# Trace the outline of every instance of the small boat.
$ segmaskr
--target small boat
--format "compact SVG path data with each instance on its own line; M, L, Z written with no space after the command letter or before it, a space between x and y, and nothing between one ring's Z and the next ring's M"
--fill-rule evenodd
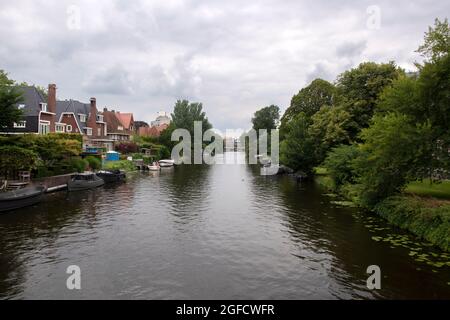
M160 165L158 163L154 162L153 164L149 165L148 164L148 169L151 171L160 171L161 169Z
M42 186L36 186L32 187L27 187L15 190L4 192L0 192L0 212L11 210L33 205L41 201L42 199L42 195L46 192L46 187Z
M104 185L105 181L94 173L88 172L84 173L81 173L73 175L71 180L68 183L68 190L71 191L77 191L97 188L98 187Z
M160 160L159 163L160 167L173 167L175 163L175 161L170 159L168 160Z
M125 172L124 172L120 170L102 170L96 173L96 175L102 179L103 179L105 183L108 183L121 182L125 180L126 176Z

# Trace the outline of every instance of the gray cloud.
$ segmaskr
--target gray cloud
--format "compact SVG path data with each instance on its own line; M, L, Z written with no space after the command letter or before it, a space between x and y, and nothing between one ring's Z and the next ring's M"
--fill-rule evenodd
M444 18L443 14L450 12L450 2L442 0L434 1L432 6L425 0L375 1L354 1L346 0L337 2L288 0L281 2L273 0L246 2L235 0L217 2L194 0L127 1L123 0L93 1L82 0L14 1L0 0L0 69L6 69L16 80L39 84L58 83L58 96L88 101L90 96L96 96L98 103L135 113L135 118L150 121L158 110L171 111L176 99L186 98L202 102L211 122L220 129L249 127L252 113L264 105L277 104L285 109L294 93L318 76L332 82L340 72L365 60L384 61L395 60L403 67L411 69L419 58L414 51L420 43L427 28L437 17ZM367 7L374 4L379 6L381 13L380 30L371 30L366 27ZM74 3L81 11L81 30L67 29L67 8Z
M350 42L345 42L337 46L336 51L337 56L340 57L348 57L352 58L356 56L360 56L362 52L363 52L367 45L367 41L365 40L360 40L362 41Z

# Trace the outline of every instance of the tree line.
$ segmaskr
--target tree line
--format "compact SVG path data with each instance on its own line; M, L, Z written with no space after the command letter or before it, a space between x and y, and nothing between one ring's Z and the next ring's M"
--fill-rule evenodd
M439 179L448 176L450 168L450 30L448 20L441 21L437 18L434 25L425 33L424 42L417 50L423 57L423 63L416 63L417 72L408 73L393 62L384 63L366 62L339 75L333 83L317 78L291 98L291 103L282 117L279 125L280 135L280 157L281 163L305 175L313 176L317 167L324 167L333 179L335 189L345 194L362 205L370 207L389 196L400 192L408 182L424 178ZM256 130L262 122L268 130L278 125L279 109L276 105L259 110L252 121Z

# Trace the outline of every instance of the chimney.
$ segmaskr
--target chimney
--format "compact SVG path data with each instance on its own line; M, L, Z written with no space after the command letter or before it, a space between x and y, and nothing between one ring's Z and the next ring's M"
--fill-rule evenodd
M92 132L93 136L97 136L97 122L96 124L97 118L97 113L96 102L96 98L91 98L90 101L90 112L87 123L87 126L92 129Z
M97 110L96 107L96 98L92 97L91 99L90 97L90 104L91 112L94 111L95 111L95 115Z
M108 111L107 107L104 107L103 111L106 112Z
M56 113L56 85L54 84L49 84L48 89L48 93L47 108L48 112L55 113Z

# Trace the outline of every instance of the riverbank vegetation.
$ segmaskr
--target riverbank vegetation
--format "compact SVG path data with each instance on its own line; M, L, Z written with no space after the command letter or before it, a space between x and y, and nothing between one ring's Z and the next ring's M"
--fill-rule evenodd
M0 155L0 175L6 178L13 178L17 175L18 171L32 171L33 176L37 178L63 174L78 171L81 165L79 156L82 149L82 139L81 135L75 134L53 134L43 135L25 134L21 135L0 136Z
M281 119L280 132L280 162L296 170L313 177L317 167L323 167L319 180L330 188L350 199L358 205L375 211L395 225L409 230L446 250L450 249L450 204L444 201L430 201L430 198L448 198L450 170L450 28L447 19L443 21L437 20L425 35L424 42L417 51L423 56L424 62L416 64L417 72L406 72L393 62L383 63L365 62L339 75L334 83L316 79L292 98L290 106Z

